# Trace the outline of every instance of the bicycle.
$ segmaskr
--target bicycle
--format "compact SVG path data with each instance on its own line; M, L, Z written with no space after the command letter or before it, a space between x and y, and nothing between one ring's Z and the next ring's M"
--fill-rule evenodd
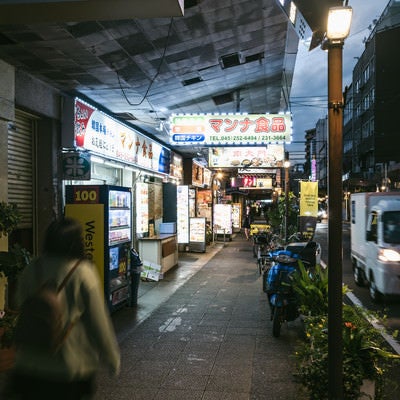
M262 272L262 256L266 254L269 250L269 243L270 233L268 232L261 232L263 233L254 234L253 237L253 256L257 258L257 269L260 276Z
M294 233L288 237L288 243L295 242L301 242L303 240L302 235L300 232L296 232Z

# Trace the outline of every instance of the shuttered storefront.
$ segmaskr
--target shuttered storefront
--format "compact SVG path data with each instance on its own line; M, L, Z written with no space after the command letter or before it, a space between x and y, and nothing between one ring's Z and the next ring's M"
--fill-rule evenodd
M17 204L22 217L19 225L19 229L30 231L32 233L34 214L33 212L34 208L34 149L35 117L16 109L15 114L15 124L9 129L8 136L8 201Z

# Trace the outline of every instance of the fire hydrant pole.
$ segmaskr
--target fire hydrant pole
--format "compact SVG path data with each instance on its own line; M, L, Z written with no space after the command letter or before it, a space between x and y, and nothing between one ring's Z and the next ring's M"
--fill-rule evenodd
M343 348L342 327L342 221L342 173L343 141L342 137L343 131L343 104L342 81L342 57L343 41L336 43L329 43L328 48L328 124L329 128L328 151L329 157L328 164L328 194L329 208L328 231L328 357L328 396L330 400L336 400L343 399L343 357L342 352Z

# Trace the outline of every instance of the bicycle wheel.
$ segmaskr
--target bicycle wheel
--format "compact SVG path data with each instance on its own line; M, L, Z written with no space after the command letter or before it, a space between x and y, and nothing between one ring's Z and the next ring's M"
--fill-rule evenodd
M257 262L258 272L260 276L262 274L263 266L263 259L262 257L258 257Z

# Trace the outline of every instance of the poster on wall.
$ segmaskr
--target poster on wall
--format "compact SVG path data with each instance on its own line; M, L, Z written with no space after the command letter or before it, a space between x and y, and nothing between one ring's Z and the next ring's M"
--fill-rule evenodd
M179 155L171 151L170 175L170 176L180 181L183 177L183 161L182 156Z
M137 182L136 185L136 232L141 235L148 232L149 217L148 204L148 183Z
M197 162L192 162L192 179L191 183L193 186L202 187L203 187L204 184L204 180L203 176L204 168L202 165L195 163Z
M189 243L189 187L186 185L178 185L177 188L177 240L178 244L184 244Z
M200 217L205 217L207 222L211 222L212 212L212 191L209 189L204 189L202 190L198 190L197 195L197 216Z

